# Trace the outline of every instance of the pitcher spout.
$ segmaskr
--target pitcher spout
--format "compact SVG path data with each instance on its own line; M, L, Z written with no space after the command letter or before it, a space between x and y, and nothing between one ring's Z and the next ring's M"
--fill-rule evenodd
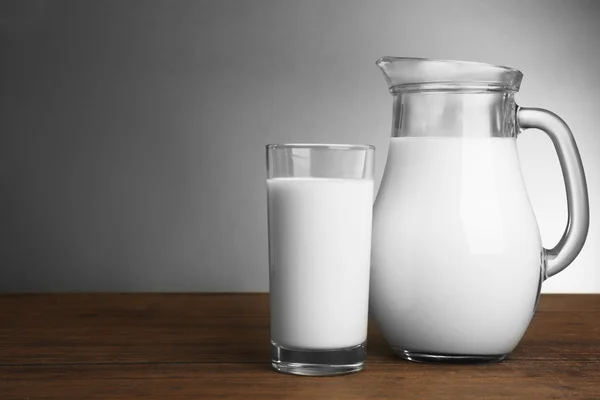
M383 73L384 77L386 80L388 87L390 90L394 86L391 80L390 76L392 72L392 63L390 59L390 57L381 57L376 61L376 65L380 68Z

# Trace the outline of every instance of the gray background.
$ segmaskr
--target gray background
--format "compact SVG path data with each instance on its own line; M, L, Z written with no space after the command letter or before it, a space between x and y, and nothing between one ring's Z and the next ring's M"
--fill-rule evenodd
M590 234L581 255L569 269L544 284L545 292L600 292L597 249L600 239L596 210L600 207L600 133L598 129L600 98L600 2L590 1L166 1L0 1L0 141L0 291L268 291L264 144L289 141L367 143L377 146L377 184L383 172L390 132L392 98L374 61L384 55L461 59L509 65L523 70L525 77L517 102L522 105L549 108L563 117L575 132L588 177L592 214ZM562 233L566 219L565 197L560 170L550 141L538 130L525 133L518 141L523 171L546 247L551 247Z

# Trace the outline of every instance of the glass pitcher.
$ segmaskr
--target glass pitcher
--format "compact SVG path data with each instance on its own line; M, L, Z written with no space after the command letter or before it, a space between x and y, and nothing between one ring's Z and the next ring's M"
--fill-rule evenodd
M513 100L523 76L520 71L510 68L470 62L385 57L376 61L386 78L393 100L392 136L386 167L374 209L371 278L371 309L386 339L399 357L413 361L456 362L501 361L515 348L529 325L536 308L542 282L567 267L579 253L586 238L589 222L587 186L579 153L570 129L557 115L542 109L518 107ZM543 249L537 223L525 189L517 154L516 139L527 128L540 128L552 139L561 164L568 200L568 223L560 242L552 249Z

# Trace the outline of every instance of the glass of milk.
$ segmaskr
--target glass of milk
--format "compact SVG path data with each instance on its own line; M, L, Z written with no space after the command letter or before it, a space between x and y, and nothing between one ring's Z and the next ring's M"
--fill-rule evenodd
M334 375L360 371L364 366L367 329L373 196L374 147L367 145L315 144L275 144L267 146L267 175L270 282L271 342L273 367L280 372L311 376Z

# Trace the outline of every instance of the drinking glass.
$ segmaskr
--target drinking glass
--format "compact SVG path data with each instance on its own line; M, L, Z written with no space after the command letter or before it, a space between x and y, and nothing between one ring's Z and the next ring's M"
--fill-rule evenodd
M267 146L267 173L272 366L278 371L292 374L317 376L341 374L360 371L364 365L366 350L365 344L367 333L373 193L374 147L369 145L316 144L274 144Z

